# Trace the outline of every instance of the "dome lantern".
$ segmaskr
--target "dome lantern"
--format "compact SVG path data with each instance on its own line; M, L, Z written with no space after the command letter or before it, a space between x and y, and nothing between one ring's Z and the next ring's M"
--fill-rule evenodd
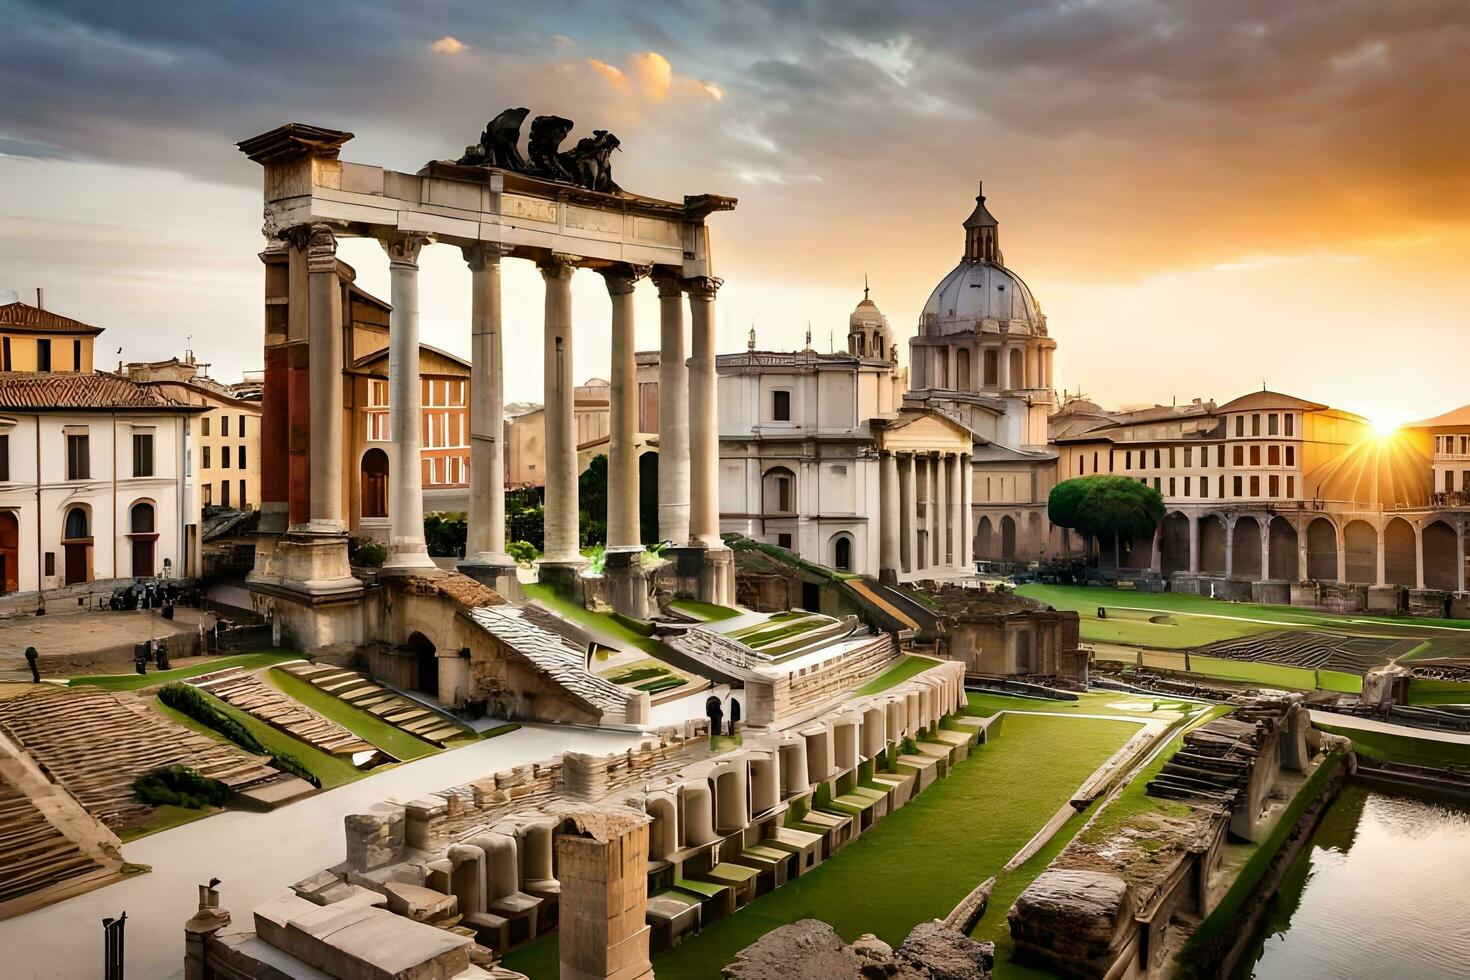
M971 262L984 261L1003 266L1003 260L998 244L998 222L989 212L985 204L985 197L983 193L983 180L977 188L976 207L963 224L966 232L965 260Z

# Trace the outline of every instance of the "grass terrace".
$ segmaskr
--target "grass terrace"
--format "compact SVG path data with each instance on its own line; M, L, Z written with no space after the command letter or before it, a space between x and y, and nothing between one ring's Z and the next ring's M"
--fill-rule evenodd
M1318 729L1351 739L1355 751L1379 760L1440 768L1457 767L1470 770L1470 744L1439 741L1383 732L1361 730L1313 722Z
M866 696L883 692L921 673L940 662L932 658L913 654L906 654L900 661L852 693L852 696Z
M411 734L309 683L284 671L272 669L266 672L263 679L288 696L352 732L364 740L403 762L440 752L438 747ZM467 728L465 735L467 740L474 738Z
M237 666L249 671L288 662L306 659L303 654L285 651L272 651L215 657L186 666L166 671L151 670L145 676L132 673L76 676L68 679L68 686L92 686L114 691L135 691L162 685Z
M713 622L733 618L743 614L740 610L725 606L691 599L675 599L669 603L671 608L704 622Z

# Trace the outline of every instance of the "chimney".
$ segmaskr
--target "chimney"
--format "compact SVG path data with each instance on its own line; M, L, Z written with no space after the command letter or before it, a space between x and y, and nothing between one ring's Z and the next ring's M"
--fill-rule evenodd
M36 287L36 307L40 310L44 310L44 290L40 287Z

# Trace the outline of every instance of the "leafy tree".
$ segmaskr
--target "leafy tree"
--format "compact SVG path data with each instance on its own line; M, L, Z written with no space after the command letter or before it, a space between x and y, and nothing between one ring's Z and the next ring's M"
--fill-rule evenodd
M1151 536L1164 517L1165 509L1160 493L1147 485L1126 477L1112 476L1090 476L1064 481L1053 488L1048 501L1049 518L1056 526L1074 529L1086 536L1101 539L1110 536L1113 540L1115 567L1120 565L1121 539L1137 540Z
M527 487L506 492L505 498L506 520L507 527L506 534L508 541L528 543L533 550L532 559L544 549L544 505L540 490L534 487Z
M463 512L429 512L424 519L424 531L428 554L437 557L464 557L467 538L467 515Z
M592 459L587 469L580 475L578 484L579 520L581 531L581 547L606 543L608 467L607 455L598 455Z

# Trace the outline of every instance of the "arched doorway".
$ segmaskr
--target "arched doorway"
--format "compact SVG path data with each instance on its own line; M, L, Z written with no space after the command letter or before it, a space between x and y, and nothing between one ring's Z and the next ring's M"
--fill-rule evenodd
M437 696L439 692L439 669L435 645L421 633L413 632L408 639L407 648L414 657L414 688L427 694Z
M1181 512L1174 512L1166 515L1161 527L1159 539L1160 547L1160 566L1162 573L1166 575L1189 570L1189 518Z
M992 525L989 516L981 517L977 527L975 549L975 553L978 557L989 558L994 557L993 550L994 546Z
M1315 581L1336 581L1338 576L1337 567L1337 535L1335 527L1327 518L1319 517L1312 520L1307 528L1308 568L1308 579Z
M91 581L91 552L93 541L91 532L89 511L84 505L76 505L66 511L63 520L64 584L69 585Z
M1001 552L1000 557L1004 559L1013 559L1016 555L1016 522L1011 516L1005 516L1000 519L1001 541Z
M1299 539L1295 527L1283 517L1277 516L1272 519L1269 528L1269 577L1274 580L1296 581L1299 570Z
M389 457L383 449L374 447L364 453L361 463L361 517L366 518L387 518L389 497Z
M1199 538L1199 568L1201 572L1223 574L1225 570L1225 556L1226 530L1224 522L1218 515L1211 514L1200 517L1198 530Z
M1344 529L1345 574L1347 582L1372 585L1377 582L1377 551L1378 545L1376 528L1361 519L1348 522Z
M1384 529L1384 565L1385 581L1389 584L1413 588L1417 586L1416 543L1413 527L1402 518L1393 518Z
M843 532L833 536L831 540L831 555L832 567L839 571L849 572L853 570L853 540L850 534Z
M1453 591L1458 587L1456 537L1454 530L1445 522L1437 520L1423 527L1421 532L1424 567L1424 583L1426 588L1447 591Z
M1242 516L1237 519L1232 531L1232 577L1258 582L1261 576L1261 538L1259 521L1250 516Z
M149 578L155 575L155 552L158 535L156 528L156 512L153 503L149 501L138 501L131 506L129 514L129 536L132 552L132 576L136 578Z
M19 530L17 514L13 511L0 512L0 585L5 593L18 592L19 552Z

